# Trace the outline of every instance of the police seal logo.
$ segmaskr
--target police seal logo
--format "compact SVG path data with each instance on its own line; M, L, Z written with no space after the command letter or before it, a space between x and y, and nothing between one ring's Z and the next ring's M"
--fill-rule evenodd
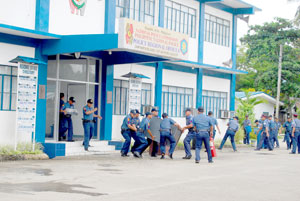
M180 43L180 49L183 55L185 55L188 51L188 44L186 40L184 38Z
M83 16L84 15L87 2L87 0L69 0L70 7L72 15L73 14L79 15Z

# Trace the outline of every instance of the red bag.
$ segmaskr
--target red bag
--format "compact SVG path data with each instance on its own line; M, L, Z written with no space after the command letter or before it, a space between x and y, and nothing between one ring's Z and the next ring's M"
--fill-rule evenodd
M217 156L216 151L216 149L214 143L214 139L212 138L210 138L210 146L212 157L216 157Z

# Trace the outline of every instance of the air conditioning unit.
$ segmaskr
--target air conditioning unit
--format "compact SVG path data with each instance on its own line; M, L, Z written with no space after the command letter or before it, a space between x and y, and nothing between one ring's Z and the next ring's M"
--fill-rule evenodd
M230 119L234 117L235 115L235 111L221 110L220 111L220 118L223 119Z

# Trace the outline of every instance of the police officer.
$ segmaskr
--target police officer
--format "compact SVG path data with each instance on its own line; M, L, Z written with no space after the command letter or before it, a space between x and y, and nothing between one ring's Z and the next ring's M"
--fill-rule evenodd
M176 141L174 137L171 133L171 126L173 125L177 127L180 131L181 129L178 123L176 123L173 119L169 118L167 113L163 113L162 115L163 119L160 125L160 146L161 152L162 154L161 159L165 159L166 150L165 147L166 140L167 138L170 142L169 158L173 159L173 153L175 149L176 143Z
M183 132L187 129L188 129L188 133L185 138L183 142L184 142L184 146L185 152L186 153L185 157L182 158L185 159L191 159L192 156L191 151L191 144L190 146L191 140L195 138L195 135L193 123L193 115L191 113L191 109L189 108L187 108L185 112L186 118L186 125L183 129L182 132Z
M292 140L293 148L291 153L289 154L295 154L296 152L297 146L298 148L298 154L300 154L300 119L299 121L298 116L297 114L293 114L294 118L292 125L293 130L292 131Z
M125 141L121 150L121 156L124 157L128 157L128 154L131 142L131 135L130 131L133 130L135 130L136 132L137 128L133 125L131 125L131 122L134 117L135 117L136 113L136 111L131 109L130 114L128 114L124 119L121 128L121 133L125 140Z
M220 129L218 125L217 119L213 117L213 113L214 112L210 111L209 110L208 115L211 119L213 124L213 139L215 139L216 131L216 127L218 129L218 133L221 135Z
M59 118L59 141L65 140L66 138L65 133L67 130L66 123L65 112L67 111L63 110L65 105L64 100L64 93L60 93L60 104L59 109L60 107L59 111L60 109Z
M195 162L198 163L200 162L200 151L203 141L205 146L208 157L208 161L209 163L213 163L212 156L210 149L210 136L212 139L213 135L213 124L210 117L204 115L204 111L203 107L199 107L198 110L198 112L199 114L193 118L193 124L195 131L196 140L195 155L196 155Z
M275 119L275 129L274 142L273 146L274 148L276 142L276 148L280 148L279 142L278 139L279 131L281 134L281 123L280 123L278 118L276 116Z
M269 115L268 119L269 121L269 130L270 138L270 142L274 150L275 135L276 129L276 125L274 121L272 119L272 115Z
M94 133L94 125L96 121L94 120L94 116L95 117L101 120L103 118L100 116L95 114L95 113L97 110L97 108L93 108L93 101L92 99L88 99L87 102L87 106L86 104L83 108L83 119L84 137L84 141L83 143L85 152L86 151L88 151L89 143L89 142L92 137Z
M152 118L152 113L148 112L145 115L145 117L140 124L140 128L139 132L141 133L140 136L141 136L144 141L145 139L146 147L145 145L141 151L140 155L142 155L142 154L151 144L153 140L154 142L155 137L153 135L150 130L150 121ZM151 140L147 140L149 139L148 137L146 142L145 137L149 135L151 138Z
M139 114L140 116L139 110L135 110L136 112L136 113L133 119L132 117L131 124L133 127L134 125L137 130L131 130L130 132L131 136L135 141L133 146L131 150L132 154L137 158L141 158L142 157L141 154L144 149L147 145L147 141L146 140L143 132L140 128L140 123Z
M147 134L146 137L147 135L147 139L149 146L150 146L152 142L152 148L151 157L157 157L158 147L158 142L156 140L152 139L152 137L151 136ZM152 126L152 120L158 119L156 118L160 119L160 117L158 115L158 110L155 108L154 107L151 111L151 113L152 119L150 121L150 127L153 127L153 129L159 132L160 132L160 124L153 124Z
M273 148L270 142L269 125L269 121L267 120L265 115L262 115L262 121L263 121L261 130L262 132L260 141L255 150L255 151L259 151L262 147L265 140L266 138L267 142L267 148L268 148L270 152L271 150L272 152Z
M232 146L232 147L235 153L237 151L235 142L234 137L235 139L235 135L239 128L238 117L234 117L232 121L231 119L228 124L227 123L228 127L228 128L224 137L219 148L217 149L222 150L223 147L228 137L230 137L231 142Z
M283 128L285 128L285 133L284 140L286 141L287 145L287 150L291 149L291 145L292 141L291 142L292 136L292 118L290 117L288 117L287 121L283 124Z
M66 122L68 126L67 128L68 132L67 141L70 142L74 142L73 137L73 130L72 115L70 114L65 114L65 116ZM68 102L64 104L63 110L72 109L74 109L74 103L76 102L74 98L75 97L70 97Z
M243 124L244 133L245 133L243 142L244 144L248 144L248 145L250 144L250 140L251 126L251 120L250 122L249 117L247 114L245 117L245 121L244 119Z

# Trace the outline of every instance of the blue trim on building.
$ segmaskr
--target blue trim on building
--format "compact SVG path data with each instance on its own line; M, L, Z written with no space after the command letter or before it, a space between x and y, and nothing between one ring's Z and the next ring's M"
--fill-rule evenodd
M165 9L165 0L160 0L159 3L159 13L158 26L160 27L164 27L164 23Z
M202 106L202 100L203 84L203 69L199 69L201 68L197 69L197 86L196 90L197 88L196 95L196 106L197 108L201 106Z
M25 37L12 35L8 34L0 33L0 42L10 44L23 46L32 47L36 47L36 46L39 42L39 40Z
M104 31L106 34L110 34L115 33L115 28L116 10L116 0L105 0L105 20Z
M42 55L42 44L40 44L36 47L35 52L35 58L47 64L39 64L38 67L38 82L37 95L36 116L36 126L35 133L36 131L35 139L36 137L36 142L39 142L44 143L45 141L46 120L46 115L47 87L47 69L48 57L44 55ZM45 98L40 100L39 95L39 87L44 84L46 89L45 94Z
M89 35L70 35L62 36L60 40L53 40L49 39L43 41L43 54L46 55L52 55L68 53L83 52L89 52L105 50L118 48L118 35L116 34L91 34Z
M261 10L257 8L252 6L253 7L245 8L235 8L225 5L221 3L208 3L208 5L217 9L227 12L237 15L238 14L253 14L256 12L254 11L258 11Z
M221 73L213 71L208 71L210 70L203 69L203 74L204 76L208 76L218 78L227 79L231 80L231 74Z
M66 147L65 143L42 143L43 147L44 147L43 151L47 154L50 159L54 158L58 156L65 156L65 153Z
M102 77L101 82L102 80L101 89L101 115L103 119L102 118L101 123L100 140L111 140L112 136L112 128L113 108L113 88L114 70L114 66L112 65L107 65L104 60L102 64ZM107 96L111 94L111 97ZM110 101L112 102L107 102Z
M49 16L50 0L36 0L36 9L35 26L35 30L46 32L48 32L49 26Z
M237 16L235 15L233 15L232 26L232 69L236 70L236 53L237 35ZM235 96L236 80L236 76L237 75L233 74L231 79L230 94L230 110L233 111L235 110Z
M164 64L162 62L158 62L156 65L155 72L155 91L154 102L154 106L158 107L159 109L159 115L160 117L162 113L161 109L162 111L161 105L162 107L162 92L163 74Z
M179 65L168 63L164 63L163 65L163 69L172 70L182 72L191 73L196 74L197 72L197 70L195 69L189 68L191 67L186 67Z

